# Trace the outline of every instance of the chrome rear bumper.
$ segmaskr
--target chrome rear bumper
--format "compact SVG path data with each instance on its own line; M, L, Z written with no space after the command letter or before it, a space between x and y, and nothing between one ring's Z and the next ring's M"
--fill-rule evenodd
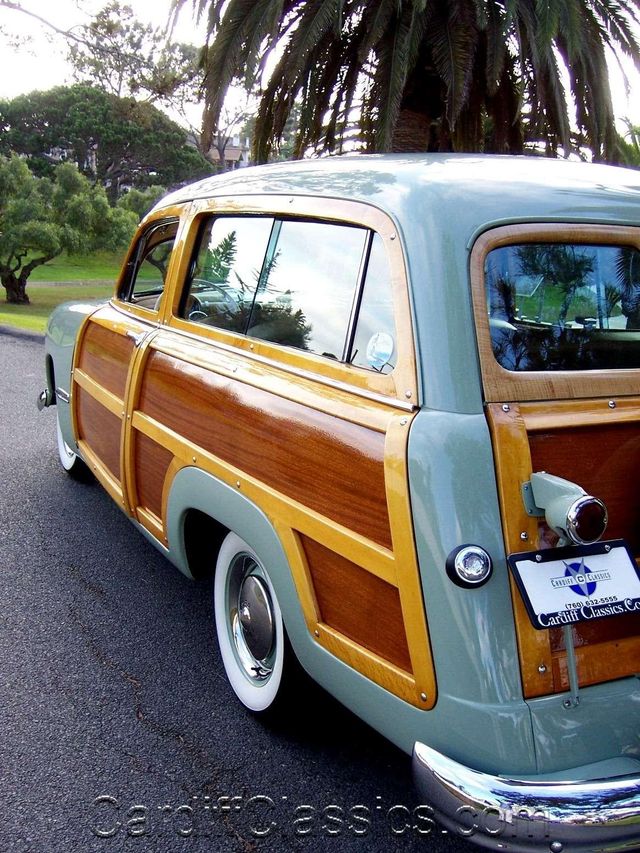
M515 853L536 850L548 850L552 853L613 853L640 848L640 777L638 773L588 781L559 781L512 779L478 772L450 759L418 741L414 746L413 769L416 785L425 803L433 808L435 817L449 830L482 846Z

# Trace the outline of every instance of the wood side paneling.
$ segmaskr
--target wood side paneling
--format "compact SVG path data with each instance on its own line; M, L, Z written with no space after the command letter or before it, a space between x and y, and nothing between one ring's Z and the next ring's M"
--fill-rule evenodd
M173 454L142 433L136 431L134 435L135 487L138 499L138 505L149 510L158 518L162 518L162 500L164 481L170 464L173 459Z
M148 359L137 409L208 451L296 501L387 548L392 548L384 479L384 435L199 367L153 352Z
M301 537L319 610L320 620L370 651L406 671L412 672L398 589L307 537Z
M580 622L571 625L574 644L576 649L602 641L603 630L608 641L617 641L634 637L640 637L640 614L630 613L624 615L587 622ZM564 634L562 630L551 630L551 648L554 653L565 650Z
M623 423L576 428L567 428L530 434L532 471L545 471L577 483L589 493L603 500L608 508L609 520L605 538L626 538L634 554L640 556L640 488L640 429L637 423Z
M120 398L124 399L128 371L133 345L133 341L125 336L114 332L99 324L90 321L83 337L78 367L86 373L95 381Z
M104 464L116 480L120 482L120 449L121 419L117 417L96 400L82 388L76 384L75 389L77 421L80 440L85 440L97 456Z

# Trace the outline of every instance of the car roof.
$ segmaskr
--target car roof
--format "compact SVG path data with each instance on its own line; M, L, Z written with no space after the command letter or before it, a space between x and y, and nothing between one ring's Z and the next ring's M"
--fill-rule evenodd
M470 235L490 224L522 220L567 221L615 221L640 225L640 171L609 166L541 157L440 154L411 154L407 155L345 155L243 168L208 178L185 186L162 199L154 210L197 199L250 195L298 195L328 198L346 198L375 205L400 222L409 214L434 218L433 226L453 225Z

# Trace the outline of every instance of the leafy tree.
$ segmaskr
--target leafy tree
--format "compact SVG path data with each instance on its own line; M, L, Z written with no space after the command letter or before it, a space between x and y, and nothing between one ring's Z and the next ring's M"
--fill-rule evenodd
M357 121L362 144L368 151L415 150L522 152L526 136L544 145L548 154L572 150L572 123L596 160L616 157L616 138L606 58L607 49L628 55L640 66L640 49L633 31L639 22L640 0L510 0L322 0L175 0L178 9L191 2L200 14L207 14L209 42L204 58L209 122L216 123L229 83L240 77L249 85L264 73L268 59L276 58L261 98L254 138L254 159L263 163L280 137L297 98L302 106L295 155L312 146L327 150L339 150Z
M171 42L161 30L142 23L136 19L130 5L111 0L87 25L80 27L76 34L78 38L69 44L69 58L78 81L94 85L118 97L130 97L171 106L183 113L185 103L198 101L202 73L199 62L199 50L193 45Z
M8 158L0 157L0 280L6 291L6 301L14 303L29 303L26 287L30 275L36 267L46 263L65 251L76 254L89 252L99 248L114 249L127 244L137 224L137 217L129 211L111 208L103 188L93 185L71 164L61 164L55 170L53 179L34 176L24 160L16 156Z
M26 156L37 174L51 174L53 165L58 159L66 159L76 163L81 171L107 188L111 199L115 200L123 186L144 189L152 185L172 186L211 173L211 167L198 151L187 144L186 132L151 104L137 102L130 98L119 98L91 86L77 85L70 87L59 87L43 92L33 92L8 101L0 101L0 154L7 156L13 152Z
M166 188L158 185L153 185L143 190L139 190L134 188L121 196L117 203L118 207L128 211L133 211L140 221L146 214L166 192Z

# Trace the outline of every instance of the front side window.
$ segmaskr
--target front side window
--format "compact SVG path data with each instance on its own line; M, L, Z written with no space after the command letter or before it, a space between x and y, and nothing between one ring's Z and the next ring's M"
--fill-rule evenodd
M501 247L488 252L485 263L485 278L491 340L494 356L502 367L512 371L568 371L640 367L640 252L632 246L598 245L540 242Z
M142 235L130 267L129 275L122 289L121 298L141 307L157 311L165 286L169 263L177 234L178 222L174 220L152 226Z
M207 220L202 226L196 254L180 311L181 316L194 322L242 333L246 329L272 228L273 220L267 217L221 217Z

